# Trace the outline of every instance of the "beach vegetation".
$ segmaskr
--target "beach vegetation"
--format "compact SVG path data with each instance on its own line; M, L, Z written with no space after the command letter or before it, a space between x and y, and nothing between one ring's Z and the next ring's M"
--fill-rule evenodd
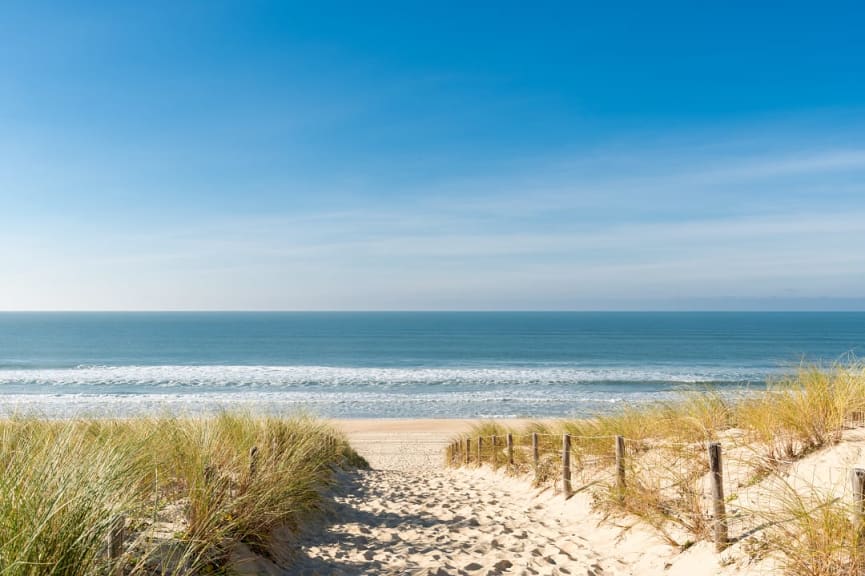
M294 531L324 507L324 492L341 466L363 466L365 462L351 450L342 434L321 421L306 417L272 418L226 413L211 417L160 417L52 420L26 417L0 421L0 460L6 468L0 478L0 575L182 574L219 573L224 570L235 547L242 544L266 557L275 529ZM108 538L121 521L124 527L119 556L108 554Z
M589 491L593 507L607 516L629 517L654 527L664 540L679 547L713 537L712 493L707 448L710 443L720 442L724 455L723 482L733 540L756 559L771 554L786 574L851 575L865 572L861 503L851 501L847 468L832 463L824 473L836 476L834 484L820 478L821 471L808 458L819 459L865 424L865 367L857 361L825 367L804 366L763 386L734 392L722 389L683 389L678 400L623 407L614 413L583 419L531 422L508 430L518 438L538 434L540 453L536 464L529 444L521 441L511 474L530 474L536 485L560 490L562 479L562 436L569 433L572 492ZM623 437L622 475L617 469L616 437ZM505 428L502 423L487 423L467 435ZM464 461L455 457L456 466Z

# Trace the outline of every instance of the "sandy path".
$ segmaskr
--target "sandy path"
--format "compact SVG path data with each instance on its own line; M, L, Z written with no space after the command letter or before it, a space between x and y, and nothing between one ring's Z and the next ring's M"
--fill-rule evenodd
M664 542L656 531L644 525L603 517L592 511L591 493L583 492L566 501L555 490L536 491L523 479L510 478L487 468L444 469L442 451L450 437L469 428L471 422L454 420L430 421L367 421L343 421L343 427L354 447L370 462L374 469L345 472L331 494L333 504L321 523L310 526L299 536L289 529L280 545L275 539L271 558L285 558L276 564L241 545L233 556L235 572L244 576L325 575L472 575L515 574L602 576L723 576L766 575L776 572L742 557L716 554L710 541L697 542L683 551Z
M591 497L586 491L565 502L561 495L549 490L539 493L524 480L506 477L487 468L443 468L443 448L454 435L470 429L470 421L366 421L340 422L353 446L371 463L373 470L346 472L333 494L334 506L324 523L294 542L291 569L273 574L326 575L491 575L500 574L610 576L693 576L761 574L716 554L710 542L700 542L683 551L671 547L645 526L623 525L592 512Z
M335 508L323 528L304 537L300 555L292 567L292 574L572 574L599 576L605 573L598 555L575 534L575 523L559 513L555 514L522 485L506 481L489 471L455 470L442 468L442 451L449 437L468 428L470 422L456 420L416 422L349 421L343 424L353 446L370 461L374 469L346 474L335 495Z
M293 567L296 574L561 574L600 575L604 573L599 556L574 535L574 527L547 512L545 505L496 483L495 477L452 470L426 469L421 471L393 470L358 471L347 475L337 495L332 523L325 526L323 532L302 542L302 554Z

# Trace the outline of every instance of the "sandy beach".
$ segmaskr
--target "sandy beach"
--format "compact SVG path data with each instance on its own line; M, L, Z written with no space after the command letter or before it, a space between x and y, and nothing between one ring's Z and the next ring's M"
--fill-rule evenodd
M372 465L372 469L344 472L333 495L334 503L323 522L300 537L290 571L260 563L249 574L351 575L356 574L490 575L507 574L536 575L659 575L706 576L721 574L732 576L774 574L780 569L770 554L753 554L760 537L735 542L722 553L715 552L714 545L706 539L674 547L653 528L634 518L600 515L587 491L565 500L556 488L534 489L527 477L512 477L486 466L453 469L442 466L441 448L455 434L469 430L472 420L353 420L336 422ZM865 429L849 428L839 443L803 458L790 468L782 479L793 486L844 491L845 478L823 472L864 465ZM743 492L742 499L762 494L776 499L781 492L774 479Z
M443 465L443 448L457 435L467 432L476 421L468 419L345 419L332 421L335 426L346 433L351 444L370 464L374 469L385 470L396 470L409 472L416 468L437 469Z

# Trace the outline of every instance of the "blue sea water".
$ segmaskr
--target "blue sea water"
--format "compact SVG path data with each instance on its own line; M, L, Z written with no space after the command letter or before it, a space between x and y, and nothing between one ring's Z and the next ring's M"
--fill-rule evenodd
M343 313L0 313L0 413L116 415L174 412L210 412L226 408L249 408L275 413L303 411L334 417L489 417L586 415L673 396L683 387L708 385L730 392L758 387L805 362L829 364L865 350L865 313L646 313L532 312L451 313L435 312Z

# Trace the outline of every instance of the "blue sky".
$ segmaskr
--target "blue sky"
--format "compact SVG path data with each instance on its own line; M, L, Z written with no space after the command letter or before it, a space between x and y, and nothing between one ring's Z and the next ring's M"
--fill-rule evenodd
M0 11L0 309L865 309L865 34L860 33L865 9L856 3L355 3L217 2L185 3L9 2Z

